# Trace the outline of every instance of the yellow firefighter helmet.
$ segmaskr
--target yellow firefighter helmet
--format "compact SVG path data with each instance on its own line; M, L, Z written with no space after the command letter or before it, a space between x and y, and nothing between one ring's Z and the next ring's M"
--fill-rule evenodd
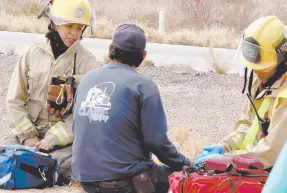
M252 23L249 26L246 30L240 43L238 47L237 54L239 61L249 68L260 71L267 71L275 67L279 62L279 54L284 53L287 47L287 40L286 42L287 33L285 25L275 16L267 16L256 20Z
M88 0L53 0L48 6L45 10L46 15L51 19L54 24L59 25L71 23L83 24L84 25L94 27L95 19L95 11L92 9L90 4Z

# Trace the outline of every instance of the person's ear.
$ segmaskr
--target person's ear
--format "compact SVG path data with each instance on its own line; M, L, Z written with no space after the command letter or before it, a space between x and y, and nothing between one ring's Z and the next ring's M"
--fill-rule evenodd
M112 48L112 44L110 44L109 47L109 53L110 53Z
M52 29L55 31L57 31L57 25L53 24L50 25L52 25Z
M143 54L143 61L145 59L147 55L147 51L145 50Z
M111 45L110 43L109 48L108 56L110 60L113 60L112 56L111 58L112 53L111 55L112 47L112 43Z

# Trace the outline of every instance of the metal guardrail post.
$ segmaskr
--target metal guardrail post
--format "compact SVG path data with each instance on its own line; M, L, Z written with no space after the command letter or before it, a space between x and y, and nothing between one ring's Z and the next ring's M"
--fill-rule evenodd
M165 14L164 10L160 10L159 13L159 33L161 33L165 32Z

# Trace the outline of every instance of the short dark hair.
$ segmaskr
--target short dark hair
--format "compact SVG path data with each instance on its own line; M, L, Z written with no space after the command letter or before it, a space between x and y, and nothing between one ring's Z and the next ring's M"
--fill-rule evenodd
M121 63L126 64L130 66L134 66L137 67L142 63L144 54L139 52L126 51L122 50L117 47L113 45L112 45L111 49L109 53L109 57L111 60L115 59L119 61Z

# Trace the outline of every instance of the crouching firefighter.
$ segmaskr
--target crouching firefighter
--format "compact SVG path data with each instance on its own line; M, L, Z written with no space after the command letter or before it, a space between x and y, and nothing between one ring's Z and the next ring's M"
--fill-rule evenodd
M239 45L237 50L236 61L246 66L245 73L245 81L243 93L247 90L246 95L246 100L241 113L241 118L237 121L233 132L226 137L220 145L215 145L204 148L207 158L209 153L216 152L223 152L228 155L249 154L253 155L259 158L264 164L265 169L270 169L274 164L287 138L287 132L286 128L287 124L287 43L287 33L285 25L275 16L267 16L259 19L255 21L247 28ZM248 68L252 71L248 73Z
M169 187L168 176L175 170L181 170L184 165L190 165L191 161L186 157L177 151L175 147L170 141L167 136L167 126L166 119L159 91L157 87L153 81L146 77L137 73L135 69L140 65L146 56L146 38L142 29L135 25L129 24L123 24L115 31L109 51L109 57L112 61L100 68L93 70L86 75L81 82L77 90L73 121L73 130L75 137L73 148L72 173L75 180L80 181L85 191L92 193L98 192L121 193L150 193L154 192L161 193L167 192ZM155 154L164 165L157 165L151 158L151 153Z
M13 73L10 84L7 96L7 109L9 116L10 126L12 130L13 136L6 138L1 144L23 144L27 146L36 146L51 153L52 157L56 158L60 167L60 175L59 179L66 183L70 178L72 147L71 145L74 139L72 131L72 116L71 111L73 104L73 99L74 89L84 74L96 67L96 62L94 57L80 44L85 27L93 25L94 14L87 0L55 0L50 2L43 12L40 17L44 15L49 17L50 21L45 41L36 43L30 47L28 51L22 56Z

